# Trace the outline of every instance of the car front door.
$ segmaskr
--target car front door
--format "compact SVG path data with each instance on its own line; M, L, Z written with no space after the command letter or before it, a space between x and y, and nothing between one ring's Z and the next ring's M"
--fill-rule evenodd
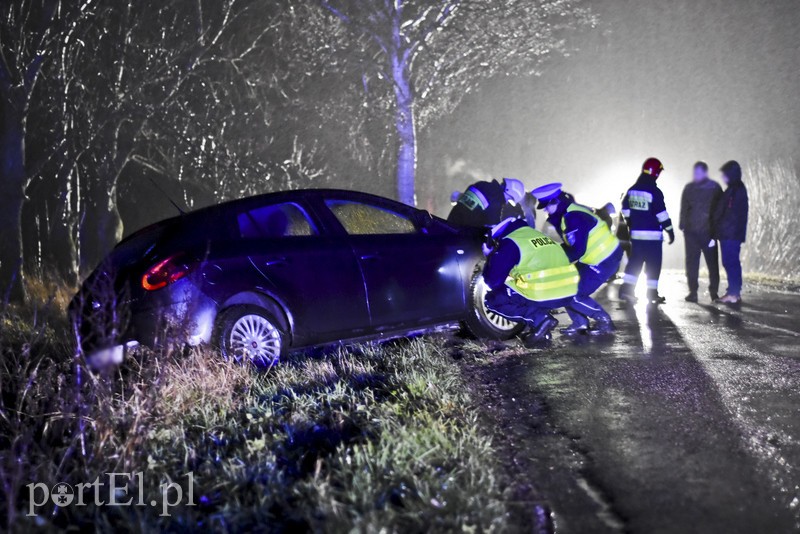
M273 205L251 207L237 213L236 226L253 267L262 275L266 292L277 297L288 309L292 316L295 337L304 345L320 343L366 334L370 328L365 288L359 265L346 237L332 235L308 215L308 211L298 203L287 202Z
M416 210L389 202L384 203L343 199L326 199L327 207L348 234L365 281L372 327L377 331L436 324L460 318L464 309L464 284L459 266L459 257L465 253L455 242L452 235L445 232L436 232L434 228L422 228L414 221Z

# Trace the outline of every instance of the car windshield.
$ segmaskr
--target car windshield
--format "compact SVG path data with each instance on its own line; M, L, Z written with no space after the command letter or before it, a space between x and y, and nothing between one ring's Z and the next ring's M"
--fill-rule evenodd
M410 234L418 232L415 226L410 219L390 210L377 206L358 202L339 200L330 200L325 202L349 235L376 235L399 234Z
M237 217L238 226L241 237L245 239L295 237L316 235L316 231L304 211L298 205L291 203L280 204L260 207L240 213Z

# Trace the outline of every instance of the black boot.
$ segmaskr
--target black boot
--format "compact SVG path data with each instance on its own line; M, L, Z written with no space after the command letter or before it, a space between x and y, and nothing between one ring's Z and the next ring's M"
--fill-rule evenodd
M685 301L688 302L693 303L697 303L698 301L698 296L696 292L691 292L685 297Z
M571 313L571 315L574 315L573 321L571 325L567 327L560 330L561 333L566 336L574 336L588 333L589 327L589 321L583 316L575 313Z
M589 330L589 324L578 324L574 323L566 327L561 329L560 331L562 335L569 336L576 336L580 335L587 334Z
M658 305L666 303L666 299L658 294L658 289L649 289L647 294L648 298L648 302L653 305Z
M596 319L594 327L590 332L591 335L596 336L600 336L605 335L612 334L617 330L613 322L609 316L605 316Z
M552 338L552 330L558 325L558 321L551 315L548 315L545 320L532 330L531 334L524 340L524 346L527 348L538 348L548 343Z

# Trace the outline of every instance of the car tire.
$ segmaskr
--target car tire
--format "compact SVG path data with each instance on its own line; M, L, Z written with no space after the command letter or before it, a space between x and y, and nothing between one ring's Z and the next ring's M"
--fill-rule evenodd
M505 340L511 339L519 335L524 329L525 324L511 321L488 310L485 304L485 297L487 288L483 280L482 272L478 269L474 274L471 282L468 295L469 301L469 314L463 323L466 331L478 339Z
M288 339L285 321L266 310L256 305L240 305L228 309L222 312L218 321L215 336L215 343L224 358L242 363L249 363L259 368L269 368L278 363L287 353Z

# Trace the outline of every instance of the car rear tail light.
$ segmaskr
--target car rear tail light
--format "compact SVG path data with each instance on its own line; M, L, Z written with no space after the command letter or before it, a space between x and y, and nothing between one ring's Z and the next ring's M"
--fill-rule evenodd
M165 259L155 264L148 269L143 276L141 283L144 290L151 291L160 289L183 278L190 270L189 266L184 260L183 254L176 254Z

